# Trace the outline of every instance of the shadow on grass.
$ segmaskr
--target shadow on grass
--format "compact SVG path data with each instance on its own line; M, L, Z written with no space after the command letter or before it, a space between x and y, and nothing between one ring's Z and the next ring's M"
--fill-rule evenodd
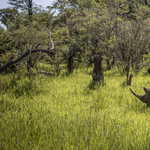
M94 90L101 87L105 86L105 83L96 83L92 81L90 81L87 87L87 89Z
M73 73L74 72L70 73L67 71L66 71L62 73L61 76L62 77L68 77L73 74Z
M33 97L36 95L36 96L41 94L49 92L48 90L45 91L37 82L33 76L31 79L27 77L25 77L20 79L14 78L13 80L13 78L8 81L7 80L2 83L0 87L1 93L3 94L8 93L8 96L18 98L23 96L32 98Z
M137 113L142 114L148 113L149 116L150 112L150 107L148 107L145 103L141 102L138 98L134 97L133 98L129 98L129 100L127 97L126 102L126 106L125 106L127 110L126 109L127 113L129 111L139 114Z
M143 76L150 76L150 73L149 75L148 71L143 71L142 74L143 72Z
M16 107L16 105L10 100L12 99L8 99L0 98L0 102L1 108L0 112L3 113L7 112L12 113L10 112L16 111L16 109L20 110L18 109L21 109L20 106L17 106L17 108Z
M90 81L87 87L87 88L91 90L95 90L96 88L96 83L95 83L91 81Z
M131 107L131 105L128 109L128 110L134 112L142 114L148 113L149 116L150 111L150 107L146 106L146 104L136 103L136 104Z
M94 90L96 90L104 87L102 86L105 86L105 83L101 84L92 82L91 80L85 88L84 87L83 94L88 95L92 94Z
M87 75L91 75L92 78L92 76L93 70L88 71L86 73Z
M12 95L16 97L17 98L24 96L27 97L33 98L35 96L42 94L48 93L50 91L46 90L48 91L43 90L37 86L35 85L34 87L33 85L29 86L23 85L22 87L16 88L18 87L14 88L13 92L12 90Z
M127 85L127 81L125 79L121 84L120 82L120 86L123 88L129 87L129 85Z

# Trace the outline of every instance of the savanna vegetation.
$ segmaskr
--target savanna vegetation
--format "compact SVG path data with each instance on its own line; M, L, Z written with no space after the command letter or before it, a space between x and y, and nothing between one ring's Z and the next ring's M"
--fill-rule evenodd
M53 149L88 149L95 150L100 149L104 150L108 149L134 149L132 150L150 149L150 109L130 92L129 87L139 94L144 94L143 87L150 88L150 10L150 2L146 0L89 0L57 0L53 2L53 5L46 8L37 5L31 0L7 0L11 7L0 10L0 20L2 24L6 26L6 29L0 28L0 128L0 149L4 150L23 149L42 149L46 150Z

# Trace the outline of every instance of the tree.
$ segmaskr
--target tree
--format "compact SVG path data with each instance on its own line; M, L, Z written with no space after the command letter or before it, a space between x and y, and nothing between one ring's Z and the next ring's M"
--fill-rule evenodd
M7 8L5 9L0 9L0 20L2 24L4 24L8 29L9 23L9 22L13 22L15 20L16 16L18 13L18 11L16 9L12 8Z
M127 73L127 84L129 80L129 78L130 64L132 64L132 68L138 69L139 67L139 65L143 57L143 53L144 54L148 53L149 47L148 47L150 40L150 35L149 20L141 20L140 16L136 21L132 20L133 21L125 21L121 19L118 20L117 25L117 31L118 29L117 36L117 49L116 54L118 57L119 62L121 62L122 66L124 66Z
M21 29L13 32L13 33L9 34L11 35L11 39L13 42L13 50L9 51L8 54L6 53L5 55L8 55L9 53L10 57L12 54L15 55L13 58L13 59L6 58L8 59L2 64L1 63L0 72L2 72L7 68L19 62L28 56L32 55L32 54L40 52L41 53L46 53L51 56L52 54L53 56L55 52L54 49L54 44L52 41L51 37L51 33L49 31L49 39L51 44L51 48L46 48L46 45L48 45L48 41L46 39L47 35L45 30L44 32L44 29L40 29L43 31L38 31L34 28L29 27L25 27ZM41 46L45 47L45 49L41 48Z
M42 25L47 28L51 29L54 27L52 26L54 15L53 17L54 14L50 11L52 10L48 8L46 9L41 9L43 8L39 9L38 10L34 15L33 13L33 21L38 23L38 24Z
M24 10L27 11L28 11L29 20L32 21L32 13L33 15L32 10L32 6L33 8L32 4L32 0L9 0L9 2L8 3L13 6L13 8L17 9L16 10L20 9L24 11Z

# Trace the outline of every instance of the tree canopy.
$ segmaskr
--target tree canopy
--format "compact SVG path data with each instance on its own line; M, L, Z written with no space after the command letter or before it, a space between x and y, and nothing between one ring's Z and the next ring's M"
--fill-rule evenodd
M7 31L0 30L1 35L0 36L1 40L0 47L0 71L4 71L12 65L11 63L3 70L1 68L13 61L19 58L19 61L15 61L15 66L19 63L22 65L33 67L34 62L36 64L42 60L44 63L48 63L55 66L56 68L55 72L60 73L61 69L60 65L65 63L71 73L76 64L81 63L89 64L93 63L93 58L95 54L98 54L110 69L112 62L119 67L123 65L125 69L131 62L133 68L138 69L143 58L146 55L150 52L150 1L145 0L136 1L138 0L91 0L58 0L54 1L52 6L45 8L40 7L35 5L32 0L9 0L8 3L13 7L0 10L1 13L0 17L1 23L7 27ZM48 50L51 46L51 42L49 42L49 30L51 33L53 43L54 41L55 46L54 50L49 54Z

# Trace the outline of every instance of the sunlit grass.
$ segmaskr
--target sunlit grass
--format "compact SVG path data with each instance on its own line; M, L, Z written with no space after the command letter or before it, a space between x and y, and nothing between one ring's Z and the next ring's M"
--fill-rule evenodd
M9 76L0 76L1 83L0 100L1 107L0 116L0 149L42 149L46 150L71 149L88 149L95 150L100 149L104 150L111 149L140 149L150 149L150 109L146 108L145 104L141 103L138 99L133 96L129 89L130 87L124 84L126 77L119 74L116 69L105 71L104 76L105 84L102 86L91 87L92 73L92 68L86 69L82 68L69 75L65 73L57 77L47 77L43 75L38 75L31 79L27 77L19 80L14 84L12 84ZM150 83L149 76L142 72L137 74L135 72L134 74L131 88L139 94L144 94L143 86L150 88Z

